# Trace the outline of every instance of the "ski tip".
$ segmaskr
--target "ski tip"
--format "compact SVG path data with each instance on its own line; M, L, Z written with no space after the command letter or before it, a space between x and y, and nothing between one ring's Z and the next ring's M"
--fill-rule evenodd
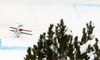
M28 32L33 32L31 30Z
M9 31L14 31L12 30L11 30Z
M33 35L31 34L30 34L28 35Z

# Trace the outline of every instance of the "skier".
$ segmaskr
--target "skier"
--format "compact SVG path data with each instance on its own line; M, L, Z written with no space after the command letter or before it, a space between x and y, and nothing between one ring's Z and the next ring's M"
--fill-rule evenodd
M20 27L24 26L23 25L19 25L17 29L14 30L15 33L18 38L19 38L19 34L21 33L22 29Z
M18 28L12 27L9 28L13 29L15 30L11 30L9 31L15 32L15 33L18 38L20 33L21 34L31 35L33 34L22 32L24 31L29 32L33 32L31 30L21 29L20 27L24 26L22 25L18 25Z

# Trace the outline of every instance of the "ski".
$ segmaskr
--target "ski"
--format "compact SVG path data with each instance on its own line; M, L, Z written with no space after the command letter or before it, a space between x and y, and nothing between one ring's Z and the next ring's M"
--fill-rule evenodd
M13 29L18 29L14 27L13 27L9 27Z
M20 28L19 30L30 32L33 32L30 30L22 29ZM9 27L13 29L18 29L14 27Z
M9 30L13 32L15 31L13 30Z
M33 34L22 32L20 33L23 34L31 35Z
M33 32L30 30L22 29L22 31Z

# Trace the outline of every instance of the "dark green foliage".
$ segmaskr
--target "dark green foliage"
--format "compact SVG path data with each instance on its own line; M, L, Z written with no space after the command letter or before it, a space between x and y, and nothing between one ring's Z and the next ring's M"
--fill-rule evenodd
M93 51L94 51L93 47L90 45L89 44L87 51L89 53Z
M84 60L89 60L90 57L88 57L87 52L83 53L81 56L81 60L86 59Z
M65 35L66 30L66 26L64 26L64 23L62 19L60 23L61 24L57 24L56 29L56 37L58 41L59 45L60 43L59 49L60 47L60 51L63 50L67 49L66 48L65 44L66 46L67 44L66 43L68 42L67 37L66 33Z
M73 39L72 35L69 35L69 42L67 50L67 54L66 52L67 56L71 59L69 60L74 60L74 55L73 51L74 49L74 45L72 43L72 39Z
M59 56L60 59L65 59L66 60L67 59L67 56L71 57L72 60L74 57L73 56L70 56L73 55L72 35L68 35L66 34L67 29L66 26L64 25L63 19L61 19L60 23L57 24L56 28L55 28L56 30L55 29L56 41L58 41L58 43L59 45L57 50L58 50ZM72 54L70 55L70 54Z
M40 35L40 41L36 44L38 44L37 51L38 60L43 60L41 59L45 57L43 51L43 35Z
M76 50L74 54L76 55L74 55L76 60L78 60L82 59L80 49L80 44L79 46L80 42L78 42L78 36L76 36L74 40L74 46Z
M83 45L84 44L89 40L92 40L94 38L91 38L91 34L93 33L94 26L92 25L92 21L90 21L89 25L88 23L86 24L87 30L87 32L85 28L83 28L83 35L81 39Z
M83 35L81 40L82 44L85 44L87 41L87 33L84 31L87 29L83 28Z
M47 32L48 35L44 45L44 48L45 52L44 52L46 56L46 59L49 60L53 60L53 53L54 53L52 49L51 48L52 43L53 45L54 36L53 38L54 33L52 29L53 29L53 25L51 24L48 30L48 34Z
M94 45L95 50L96 50L94 54L97 55L97 57L96 55L94 60L100 60L100 49L98 48L98 44L97 46L99 40L96 38L95 41L96 39L96 43Z
M26 58L23 59L27 60L36 60L36 55L35 54L33 55L31 51L31 50L30 46L27 51L28 55L27 53Z
M88 38L87 36L88 40L92 40L91 39L90 35L93 33L94 25L93 27L92 22L91 20L89 24L85 24L87 25L87 30Z
M82 45L86 44L88 41L93 39L92 37L91 39L91 34L93 34L94 25L93 27L92 22L93 21L89 21L91 22L86 24L87 28L83 28L83 32L82 37L80 42L79 43L78 36L74 36L76 37L73 39L73 35L69 35L66 33L67 29L65 25L64 24L63 19L61 19L60 23L57 24L57 26L55 26L55 31L53 31L53 29L54 25L52 24L51 23L49 29L48 27L48 32L46 33L41 34L39 38L39 42L38 40L37 45L35 45L34 44L33 49L29 47L27 51L27 54L25 58L23 59L26 60L43 60L44 57L46 60L68 60L67 57L71 58L69 59L72 60L85 60L83 59L88 60L91 58L87 55L87 53L91 53L91 52L95 51L94 56L95 56L94 60L100 60L100 49L98 48L98 44L97 46L99 40L96 38L95 41L96 39L96 44L95 42L94 46L89 45L87 49L86 48L86 52L82 53L81 53L80 49ZM57 50L57 52L54 51Z
M93 27L92 22L91 20L90 22L86 24L86 27L88 28L83 28L83 35L81 39L81 45L83 45L90 40L94 39L90 36L93 34L94 25ZM82 54L81 55L81 59L89 60L87 59L91 58L86 54L89 53L90 53L94 51L93 47L92 47L90 44L86 50L87 51Z

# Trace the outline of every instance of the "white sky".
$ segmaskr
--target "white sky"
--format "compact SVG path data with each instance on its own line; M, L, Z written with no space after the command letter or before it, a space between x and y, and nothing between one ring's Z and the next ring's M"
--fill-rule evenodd
M100 37L100 30L99 23L100 17L99 19L100 13L100 5L99 0L74 0L56 0L4 0L0 0L0 38L3 39L2 44L4 46L30 46L37 43L39 35L43 33L44 32L46 32L50 24L51 23L55 24L55 25L60 22L60 19L64 19L64 21L68 28L72 30L74 35L82 36L81 35L82 31L82 28L86 26L86 22L93 21L93 22L95 26L95 30L94 32L95 36ZM16 38L12 38L14 37L12 32L9 31L9 26L12 26L17 27L18 24L22 24L24 25L23 28L27 29L31 29L33 34L33 36L20 35L22 36L18 39ZM22 56L14 57L15 58L20 58L15 60L22 60L22 57L23 59L25 53L16 53L16 55L19 54ZM1 54L4 54L5 50L1 50L0 52L0 56L2 56L2 58L0 58L0 60L5 56ZM5 55L8 56L10 53L13 54L13 51L5 51L9 53ZM13 60L13 58L6 57L8 58L6 59L2 59L5 60ZM18 52L20 51L15 51Z

